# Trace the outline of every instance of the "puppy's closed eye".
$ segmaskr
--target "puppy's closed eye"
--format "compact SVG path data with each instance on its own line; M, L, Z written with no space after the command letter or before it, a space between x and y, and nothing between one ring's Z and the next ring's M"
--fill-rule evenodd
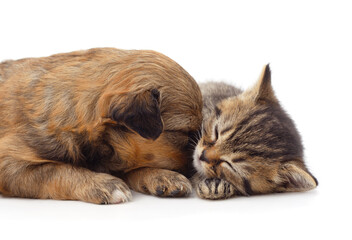
M125 124L129 128L136 132L144 138L156 140L159 137L163 129L163 125L161 117L160 108L160 93L157 89L153 89L137 95L129 99L129 103L124 106L115 106L112 111L111 118L116 122Z

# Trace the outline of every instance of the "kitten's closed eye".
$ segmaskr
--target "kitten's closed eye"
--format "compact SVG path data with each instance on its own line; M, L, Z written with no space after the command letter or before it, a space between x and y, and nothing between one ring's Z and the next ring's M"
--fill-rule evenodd
M218 125L216 125L214 131L215 137L214 141L216 142L218 139L219 138Z

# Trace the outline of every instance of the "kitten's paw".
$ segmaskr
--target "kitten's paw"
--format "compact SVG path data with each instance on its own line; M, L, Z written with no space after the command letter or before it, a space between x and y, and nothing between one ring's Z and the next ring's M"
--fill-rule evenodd
M184 176L176 172L168 171L165 170L158 176L150 180L149 183L144 186L146 191L147 192L153 195L160 197L183 197L189 195L192 191L192 187L190 181Z
M83 201L99 204L116 204L126 202L132 200L132 195L130 190L128 186L121 179L111 176L107 174L98 174L93 178L94 182L91 186L87 186L86 192L83 196Z
M207 179L203 179L197 184L196 185L196 190L197 194L200 198L207 199L215 200L220 199L224 199L229 198L235 195L235 190L234 186L230 183L223 179L215 178L205 178Z

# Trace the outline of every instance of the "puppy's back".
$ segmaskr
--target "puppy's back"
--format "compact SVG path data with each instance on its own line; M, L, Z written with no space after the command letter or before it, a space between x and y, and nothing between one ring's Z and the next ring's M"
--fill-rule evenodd
M145 50L122 50L111 48L99 48L89 50L58 54L41 58L30 58L13 61L6 61L0 64L0 130L2 134L17 132L34 148L41 147L45 153L53 151L56 158L66 158L68 148L70 153L70 158L79 158L80 152L79 146L82 141L99 139L105 130L104 119L109 118L112 105L123 104L134 99L135 96L149 89L158 89L160 93L160 110L163 118L164 130L188 132L196 130L200 126L201 116L201 94L195 81L180 65L164 55L153 51ZM62 147L66 151L56 151Z

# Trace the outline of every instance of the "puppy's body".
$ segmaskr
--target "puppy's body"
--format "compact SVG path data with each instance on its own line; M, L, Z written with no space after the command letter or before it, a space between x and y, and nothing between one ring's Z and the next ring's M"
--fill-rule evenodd
M189 133L198 129L201 121L201 94L193 78L175 62L163 55L152 51L129 51L106 48L55 55L43 58L33 58L14 61L7 61L0 64L0 191L6 195L24 197L65 199L75 199L97 203L114 203L128 200L130 196L129 189L121 179L108 175L113 174L125 179L134 190L159 195L171 195L170 189L174 190L173 195L185 195L189 189L189 182L180 174L162 169L183 171L189 159L189 153L186 148ZM150 175L164 175L180 179L176 184L166 183ZM178 188L186 189L176 194Z

